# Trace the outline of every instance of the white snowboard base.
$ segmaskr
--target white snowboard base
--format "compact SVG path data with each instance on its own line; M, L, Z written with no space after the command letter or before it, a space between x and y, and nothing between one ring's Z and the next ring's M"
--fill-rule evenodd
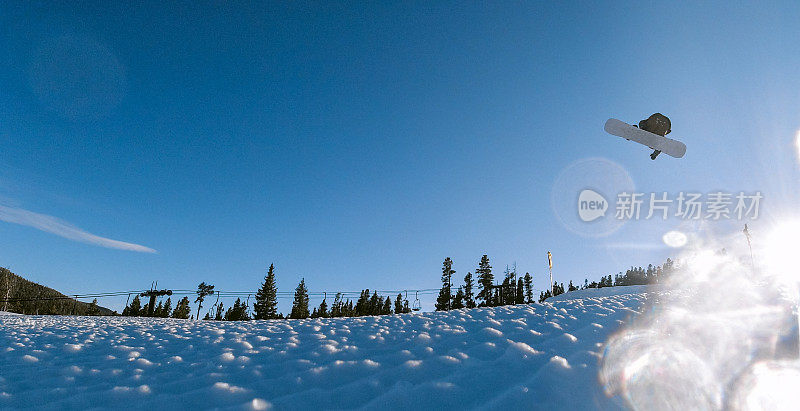
M606 121L604 128L606 132L644 145L654 150L658 150L665 154L676 158L680 158L684 156L686 151L686 145L682 142L642 130L636 127L616 119L612 118Z

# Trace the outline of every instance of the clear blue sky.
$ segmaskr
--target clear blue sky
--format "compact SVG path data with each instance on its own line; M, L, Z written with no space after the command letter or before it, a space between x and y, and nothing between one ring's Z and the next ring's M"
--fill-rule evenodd
M678 221L630 223L608 237L586 238L564 228L551 207L553 184L565 167L584 158L601 157L623 166L640 191L762 190L764 213L796 204L792 188L798 177L792 140L800 123L800 6L794 1L738 8L727 3L668 5L638 2L513 2L283 3L190 2L176 6L89 2L79 5L7 1L0 12L0 207L0 264L31 280L71 293L147 288L154 279L163 287L193 288L202 280L225 290L256 290L270 263L276 264L279 290L290 291L303 276L312 290L438 288L442 259L452 257L458 278L473 270L482 254L488 254L497 273L513 262L541 288L547 279L546 251L553 251L558 281L593 279L639 264L657 263L677 252L660 245L661 234L678 226ZM686 158L649 160L647 149L603 133L602 124L610 116L634 123L657 110L671 116L674 137L688 144ZM107 238L141 246L135 250L104 247ZM119 310L119 301L102 301Z

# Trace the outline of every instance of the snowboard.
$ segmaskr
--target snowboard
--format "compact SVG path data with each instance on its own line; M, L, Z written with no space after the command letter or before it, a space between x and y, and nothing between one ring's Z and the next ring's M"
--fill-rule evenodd
M616 119L607 119L604 127L605 131L610 134L624 138L627 140L636 142L644 145L654 150L658 150L665 154L676 158L680 158L684 156L686 151L686 145L679 141L675 140L646 131Z

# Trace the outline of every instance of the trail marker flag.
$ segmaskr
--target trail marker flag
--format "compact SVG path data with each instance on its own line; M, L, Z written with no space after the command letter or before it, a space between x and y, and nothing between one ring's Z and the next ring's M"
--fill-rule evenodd
M552 255L550 251L547 252L548 257L548 261L549 269L550 280L549 284L551 295L554 295L553 287L552 268Z

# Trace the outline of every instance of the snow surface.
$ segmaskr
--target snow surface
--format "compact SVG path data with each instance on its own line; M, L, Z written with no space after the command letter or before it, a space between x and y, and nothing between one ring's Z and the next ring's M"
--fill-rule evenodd
M547 299L547 302L553 303L559 301L565 301L597 297L604 297L629 294L634 293L644 293L648 291L648 289L652 290L657 286L636 285L631 286L620 286L614 287L592 288L565 293Z
M21 315L21 314L9 312L0 310L0 316L7 315Z
M247 409L369 408L392 409L490 408L495 409L562 409L623 408L619 397L607 398L598 380L598 364L606 340L632 314L641 308L646 296L642 287L616 287L586 292L574 292L542 304L359 318L234 322L108 317L40 316L0 315L0 408L114 408L195 409L202 408Z

